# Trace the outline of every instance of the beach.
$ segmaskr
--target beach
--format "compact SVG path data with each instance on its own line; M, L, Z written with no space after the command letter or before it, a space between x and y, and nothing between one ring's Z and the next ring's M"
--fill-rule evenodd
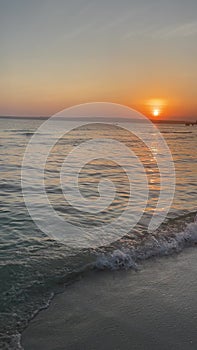
M67 287L64 293L57 295L46 310L40 312L30 323L22 335L22 345L25 350L74 350L88 349L95 350L105 349L110 350L118 349L131 350L154 350L158 349L169 350L193 350L197 348L197 335L196 331L197 311L197 284L196 277L197 269L195 248L189 248L177 255L156 259L151 259L143 263L137 272L133 270L121 271L103 271L91 272L73 284Z
M133 1L48 0L38 1L17 0L13 1L0 1L1 52L0 109L0 350L197 350L197 265L196 261L197 235L197 48L197 0Z

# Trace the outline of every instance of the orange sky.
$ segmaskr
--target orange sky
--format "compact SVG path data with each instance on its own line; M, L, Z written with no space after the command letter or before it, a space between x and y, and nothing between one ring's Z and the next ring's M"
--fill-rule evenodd
M61 0L44 2L35 1L30 4L23 0L19 0L17 4L8 2L0 5L0 34L2 53L2 57L0 65L0 115L11 115L28 116L51 115L68 106L85 102L99 101L112 102L128 105L151 117L155 107L160 110L159 118L186 119L197 120L197 44L197 22L194 14L197 9L197 3L192 0L187 2L175 0L173 4L170 0L164 2L152 0L148 1L141 0L137 3L132 1L113 2L113 10L111 5L112 0L106 1L102 0L98 3L86 1L62 2Z

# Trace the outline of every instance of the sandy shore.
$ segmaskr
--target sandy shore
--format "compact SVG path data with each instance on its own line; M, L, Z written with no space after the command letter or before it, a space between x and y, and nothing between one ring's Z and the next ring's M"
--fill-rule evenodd
M92 273L67 288L65 292L55 297L49 308L39 313L22 335L22 344L25 350L131 350L197 350L197 249L187 249L181 254L144 263L139 272L130 271L104 272Z

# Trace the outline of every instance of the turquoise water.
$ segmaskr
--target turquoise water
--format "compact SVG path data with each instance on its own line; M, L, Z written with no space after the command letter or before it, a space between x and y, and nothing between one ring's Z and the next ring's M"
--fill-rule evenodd
M154 211L160 189L160 178L158 168L154 158L141 142L127 133L119 130L115 127L87 127L64 136L54 147L47 161L45 175L45 185L49 199L56 211L65 219L83 226L100 225L111 221L122 212L128 200L128 180L121 168L103 159L95 161L85 167L80 174L80 190L85 197L96 198L98 182L101 176L109 177L116 185L117 193L111 206L103 214L82 213L74 211L65 201L59 182L59 171L65 156L77 145L85 140L100 136L106 135L125 143L134 150L144 165L149 181L149 196L147 205L144 215L136 227L118 242L113 243L108 247L97 249L72 250L63 244L50 238L40 230L32 220L26 208L23 198L21 187L21 165L26 146L34 132L40 124L40 120L14 119L0 119L0 185L1 189L0 196L1 209L0 214L0 223L1 227L0 246L1 251L0 272L1 284L0 288L1 308L0 324L1 348L19 349L19 335L22 329L35 314L40 309L47 306L54 293L61 290L84 270L91 268L110 269L131 267L136 268L141 260L156 255L163 255L178 251L188 245L197 244L197 228L194 222L196 209L197 139L197 127L186 127L182 125L160 125L159 127L172 153L176 170L176 189L174 199L167 219L163 225L152 234L147 232L147 223L150 219ZM136 207L136 212L141 208Z

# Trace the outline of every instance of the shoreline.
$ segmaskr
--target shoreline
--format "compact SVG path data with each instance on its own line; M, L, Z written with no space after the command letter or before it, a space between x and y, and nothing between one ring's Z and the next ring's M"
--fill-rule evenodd
M185 350L189 349L193 350L197 348L196 322L197 316L197 287L196 274L197 270L196 257L196 247L186 249L177 255L154 259L144 262L138 272L131 270L110 272L112 271L91 272L78 281L67 287L64 292L55 296L48 309L41 311L30 323L22 334L22 345L25 350L72 350L90 349L123 350L155 350L159 349L163 350L172 349Z

